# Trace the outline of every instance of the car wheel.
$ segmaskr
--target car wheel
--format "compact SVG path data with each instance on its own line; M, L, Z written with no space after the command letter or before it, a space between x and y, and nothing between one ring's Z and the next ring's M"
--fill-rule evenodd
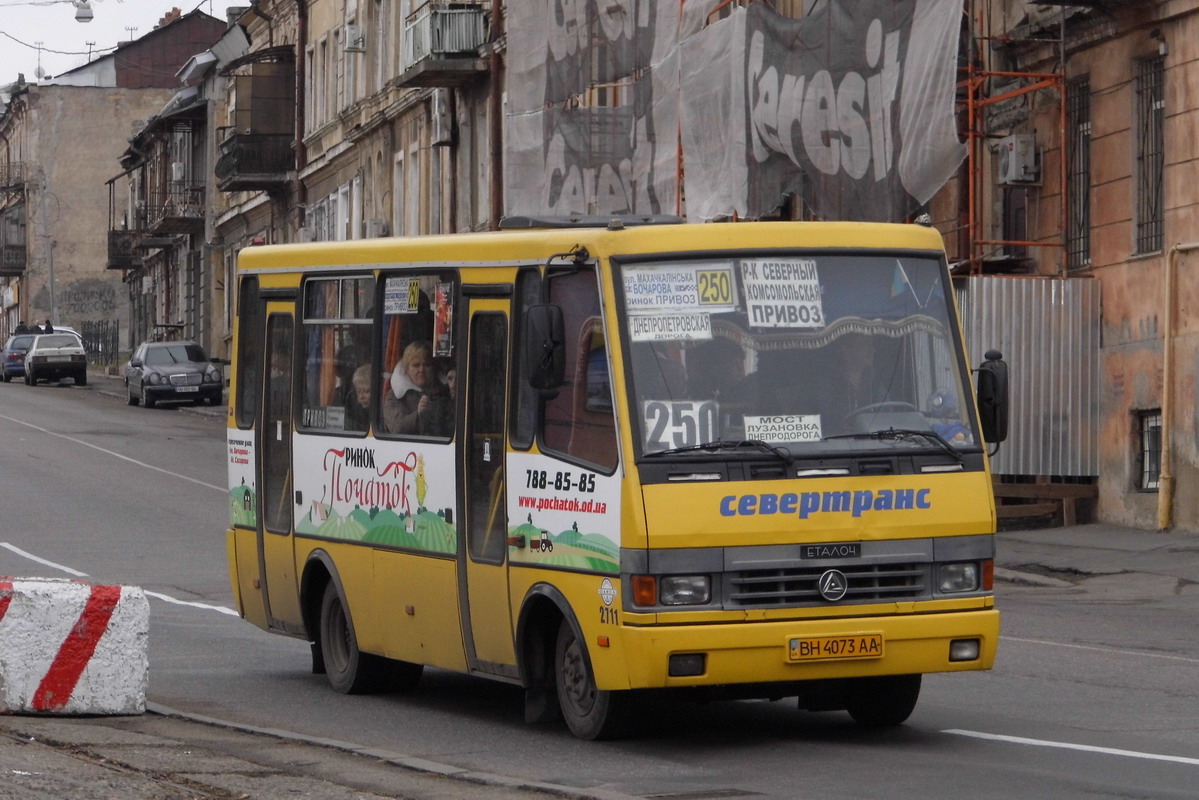
M847 701L847 711L859 725L872 728L882 728L898 726L907 720L915 708L921 690L921 674L870 677L857 679L849 690Z
M135 396L134 396L132 388L127 386L127 390L128 396L127 401L129 406L137 406L139 403L139 399Z
M86 386L88 381L86 371L77 375L75 379L75 385L80 386Z
M574 736L586 740L610 739L621 734L628 720L631 695L627 692L597 690L587 652L567 620L563 620L559 629L555 651L554 670L558 699L564 720Z
M336 585L331 581L326 585L320 611L319 633L321 652L326 671L326 677L332 689L345 694L360 694L378 691L386 682L388 670L388 660L381 657L364 653L359 650L348 610L344 606Z

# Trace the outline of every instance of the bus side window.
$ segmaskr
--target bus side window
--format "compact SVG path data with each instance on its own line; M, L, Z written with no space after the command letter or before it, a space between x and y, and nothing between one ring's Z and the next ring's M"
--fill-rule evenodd
M379 346L383 355L380 393L378 428L381 432L405 436L452 437L455 417L453 396L448 383L449 374L454 371L454 287L452 274L390 275L384 279L384 313Z
M368 430L369 396L355 391L354 375L365 367L368 372L372 363L371 340L374 294L374 279L370 277L320 278L307 281L304 286L303 349L303 371L300 377L301 414L298 426L309 430L364 433ZM361 399L366 399L368 404L362 407Z
M542 440L547 448L610 470L616 467L617 446L607 354L600 311L598 286L594 270L581 270L572 274L554 276L549 283L549 301L562 307L566 336L566 381L556 396L546 401L542 424Z

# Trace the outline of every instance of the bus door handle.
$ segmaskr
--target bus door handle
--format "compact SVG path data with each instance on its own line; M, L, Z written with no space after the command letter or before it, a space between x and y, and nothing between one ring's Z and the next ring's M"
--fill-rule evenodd
M302 491L297 489L294 494L295 494L295 506L303 506Z
M522 533L517 535L509 536L506 538L507 546L522 548L526 545L526 538Z

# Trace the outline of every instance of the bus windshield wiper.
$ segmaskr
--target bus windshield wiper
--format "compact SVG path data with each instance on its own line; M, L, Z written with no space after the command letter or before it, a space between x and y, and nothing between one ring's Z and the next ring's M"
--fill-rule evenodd
M732 439L728 440L715 440L699 444L670 448L664 450L645 453L645 457L658 457L698 451L715 452L721 450L753 449L776 456L789 465L793 462L793 457L789 450L780 446L772 445L760 439Z
M857 439L902 440L909 441L920 439L933 444L939 449L951 456L961 464L963 457L947 440L934 430L927 430L896 428L888 428L875 431L859 433L841 434L824 437L824 441L839 439Z

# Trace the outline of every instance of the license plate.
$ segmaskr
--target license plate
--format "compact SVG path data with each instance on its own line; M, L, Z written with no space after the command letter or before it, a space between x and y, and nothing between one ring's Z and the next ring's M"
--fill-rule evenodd
M883 654L884 638L881 633L862 633L839 636L797 637L789 639L789 660L799 662L838 659L868 659L881 658Z
M54 355L46 357L48 362L67 362L71 361L71 356L67 355Z
M179 386L175 388L177 392L198 392L200 387L196 386Z

